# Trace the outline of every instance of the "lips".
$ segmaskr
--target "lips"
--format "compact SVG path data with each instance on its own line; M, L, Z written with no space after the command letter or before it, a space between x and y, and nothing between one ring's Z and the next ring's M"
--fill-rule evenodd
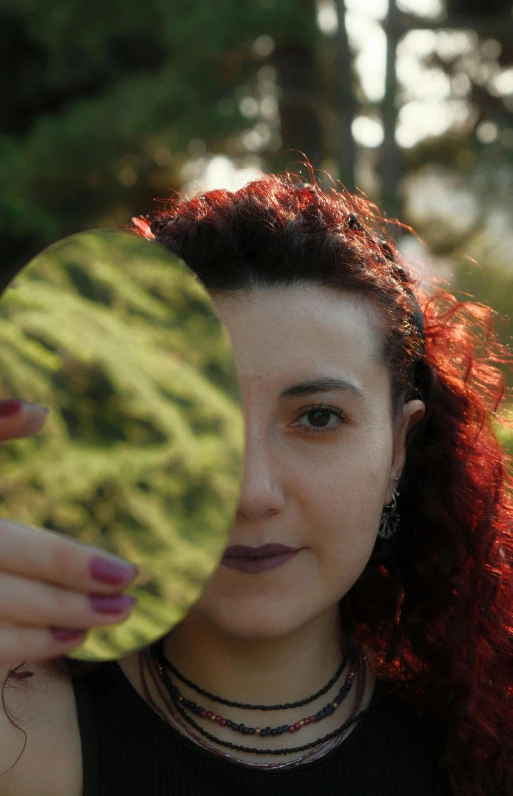
M292 548L278 543L271 543L256 547L240 545L235 545L227 548L224 555L225 557L234 558L260 558L298 552L296 548Z
M229 568L250 574L256 574L278 568L284 565L296 556L300 550L280 544L273 543L255 547L240 545L233 545L226 550L221 563Z

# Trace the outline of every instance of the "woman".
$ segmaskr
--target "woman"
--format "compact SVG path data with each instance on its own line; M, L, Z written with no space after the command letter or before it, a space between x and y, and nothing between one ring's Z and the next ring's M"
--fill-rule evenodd
M241 386L246 427L244 484L224 559L186 618L159 644L117 662L94 665L78 676L69 660L58 666L55 659L81 640L88 627L124 620L130 610L119 598L135 572L110 569L96 551L49 532L42 534L11 522L1 522L0 648L7 678L0 759L8 796L105 796L115 794L376 794L393 796L511 794L513 790L513 623L511 479L491 421L505 390L497 364L507 354L491 334L491 310L440 291L429 298L411 277L371 206L362 199L269 175L235 193L216 191L170 207L151 221L136 219L136 230L180 255L202 280L231 336ZM45 420L41 410L10 404L2 422L4 438L35 433ZM79 637L56 640L49 628L83 629ZM27 734L25 749L11 715Z

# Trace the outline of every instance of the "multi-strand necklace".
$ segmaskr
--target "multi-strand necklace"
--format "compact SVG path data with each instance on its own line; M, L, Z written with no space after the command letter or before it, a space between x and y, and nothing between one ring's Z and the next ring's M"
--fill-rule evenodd
M365 660L361 651L357 662L350 667L343 686L334 700L315 714L292 725L282 725L277 727L251 728L231 722L220 715L206 710L192 700L186 700L180 693L176 685L170 679L169 672L198 693L215 702L243 709L270 711L303 706L322 696L340 677L347 663L345 659L329 683L313 695L298 702L281 705L252 705L233 702L209 693L186 678L168 661L163 652L162 643L160 642L147 649L139 656L140 674L146 700L163 719L203 748L230 760L247 766L266 770L293 767L326 754L344 739L351 726L370 709L360 711L365 685ZM192 714L245 735L274 736L289 732L296 732L308 724L321 720L332 713L349 693L356 680L356 698L350 715L342 725L334 731L311 743L288 749L254 749L221 740L205 730L187 713L187 708ZM222 751L219 746L247 753L276 756L303 753L299 758L283 763L253 763ZM151 697L145 675L144 666L146 662L155 687L169 714L164 713Z
M202 728L194 722L184 709L188 709L192 713L201 718L207 719L238 733L246 735L256 735L261 737L281 735L286 732L293 733L312 723L321 721L328 716L334 713L350 691L357 671L357 663L351 666L346 677L344 684L335 698L315 714L304 718L292 724L273 727L247 727L242 723L237 723L211 711L207 710L197 703L182 696L177 686L172 683L166 670L171 669L177 671L158 650L155 650L154 664L168 689L172 701L175 707L192 726L203 734ZM189 686L214 701L242 709L263 710L282 710L288 708L297 708L316 699L328 690L325 686L321 691L300 702L269 706L244 704L228 701L206 692L187 680ZM246 748L232 745L229 747L242 751ZM345 660L339 669L340 673L345 667ZM180 674L178 679L185 680Z

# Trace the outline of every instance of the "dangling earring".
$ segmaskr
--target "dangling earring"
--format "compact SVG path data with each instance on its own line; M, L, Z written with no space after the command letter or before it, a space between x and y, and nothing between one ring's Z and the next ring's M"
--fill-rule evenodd
M378 537L384 540L388 540L396 533L400 518L399 514L396 510L399 493L396 489L392 489L392 502L384 507L380 523L380 528L378 533ZM397 477L396 482L399 480Z

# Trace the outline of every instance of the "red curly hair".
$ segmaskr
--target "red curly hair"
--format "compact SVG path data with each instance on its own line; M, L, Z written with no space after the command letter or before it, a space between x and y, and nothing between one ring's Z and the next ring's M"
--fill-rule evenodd
M404 263L375 205L342 189L322 191L314 180L306 185L289 176L264 176L236 192L216 190L187 201L174 201L151 219L135 218L133 230L177 253L212 292L289 285L305 281L364 294L383 308L389 323L383 350L390 370L395 410L411 395L420 394L426 402L426 415L410 436L398 507L401 515L400 529L393 541L378 542L365 571L340 604L344 619L359 641L375 651L379 677L403 684L397 695L424 724L433 725L442 741L439 767L455 795L478 796L513 794L513 494L509 460L498 441L493 422L506 391L500 364L511 363L511 353L499 343L493 329L495 311L471 300L460 301L437 281L428 290Z

